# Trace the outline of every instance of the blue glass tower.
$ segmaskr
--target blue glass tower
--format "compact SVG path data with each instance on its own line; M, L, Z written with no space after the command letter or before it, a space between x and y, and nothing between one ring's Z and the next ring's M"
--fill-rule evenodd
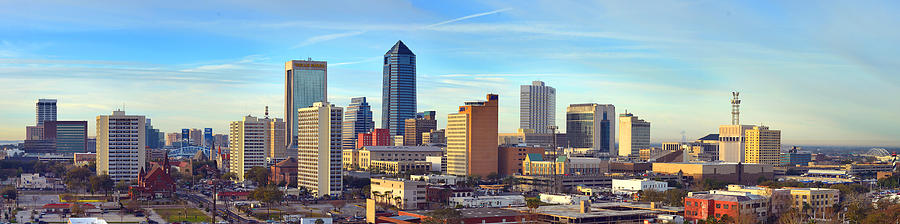
M405 125L405 120L411 118L415 118L417 108L416 87L416 56L402 41L398 41L384 56L383 73L382 118L382 128L388 129L391 136L404 135Z
M375 127L373 116L370 105L366 101L366 97L357 97L351 99L351 102L344 112L344 117L342 129L342 149L354 149L356 146L356 141L359 133L367 133L372 131Z
M316 102L325 102L327 99L327 62L323 61L315 61L309 60L294 60L286 62L285 67L285 122L286 127L285 131L286 139L285 143L289 146L296 146L298 127L298 109L310 107Z

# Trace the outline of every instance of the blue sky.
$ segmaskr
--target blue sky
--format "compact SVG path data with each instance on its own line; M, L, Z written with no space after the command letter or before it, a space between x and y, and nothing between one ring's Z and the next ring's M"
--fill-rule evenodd
M128 113L148 115L157 127L169 133L184 128L210 127L223 134L228 122L247 114L260 115L267 104L275 116L283 117L283 65L286 60L310 58L329 61L329 100L338 105L346 105L351 97L366 96L380 119L381 56L398 40L403 40L418 56L419 110L437 110L441 119L465 101L483 99L485 93L501 94L500 131L513 132L518 126L518 86L539 79L558 89L557 124L564 126L565 105L579 103L611 103L651 122L653 142L680 140L682 130L690 140L717 131L718 125L730 123L730 91L742 91L742 123L763 124L783 131L784 144L823 144L900 146L900 78L899 74L900 6L896 1L653 1L636 4L631 1L371 1L219 1L214 4L188 1L5 1L0 4L0 140L24 139L24 126L34 124L33 103L37 98L59 98L59 119L93 121L96 116L124 106Z

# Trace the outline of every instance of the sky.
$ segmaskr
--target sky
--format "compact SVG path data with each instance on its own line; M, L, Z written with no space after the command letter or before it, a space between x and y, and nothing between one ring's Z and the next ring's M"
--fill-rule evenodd
M652 123L652 142L698 139L731 122L731 91L741 91L741 122L782 130L782 144L900 146L900 56L900 1L400 1L0 1L0 140L23 140L26 125L34 125L34 102L40 98L58 98L59 120L88 120L90 135L94 135L95 117L119 109L150 117L154 126L166 132L177 132L182 128L213 128L216 133L227 133L228 123L247 115L262 116L266 105L274 116L283 118L284 62L297 58L328 61L328 101L345 107L352 97L367 96L379 127L381 114L381 57L399 39L417 55L418 111L437 110L441 128L447 116L466 101L483 100L487 93L500 94L500 132L514 132L518 127L519 87L538 79L557 89L557 125L564 129L566 105L581 103L614 104L618 113L628 111Z

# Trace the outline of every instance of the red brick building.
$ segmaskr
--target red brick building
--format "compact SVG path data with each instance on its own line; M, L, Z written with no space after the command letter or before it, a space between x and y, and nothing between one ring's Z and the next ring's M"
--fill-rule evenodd
M298 167L298 163L295 158L291 157L275 164L275 165L270 168L271 170L270 182L281 186L292 183L297 183Z
M498 173L501 177L508 176L515 174L522 174L522 163L526 157L528 153L544 154L545 149L538 147L524 147L504 146L500 146L498 152Z
M755 215L762 219L768 215L768 199L762 196L747 193L742 195L737 193L731 194L725 194L713 193L711 194L695 194L684 199L684 216L686 221L704 220L713 217L719 219L726 216L736 219L742 214L749 215Z
M154 166L148 173L141 169L136 185L130 187L129 194L130 198L135 199L169 198L173 195L176 189L176 185L174 180L170 175L170 166L167 158L162 166L158 165Z
M356 148L358 149L364 146L388 146L392 145L390 135L388 129L374 129L371 133L359 133L358 135Z

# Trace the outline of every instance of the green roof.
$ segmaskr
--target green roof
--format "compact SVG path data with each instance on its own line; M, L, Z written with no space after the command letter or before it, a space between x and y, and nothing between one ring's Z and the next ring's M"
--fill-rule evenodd
M542 154L534 153L528 153L527 156L529 161L543 161Z
M565 162L567 160L567 156L560 156L556 158L556 162Z

